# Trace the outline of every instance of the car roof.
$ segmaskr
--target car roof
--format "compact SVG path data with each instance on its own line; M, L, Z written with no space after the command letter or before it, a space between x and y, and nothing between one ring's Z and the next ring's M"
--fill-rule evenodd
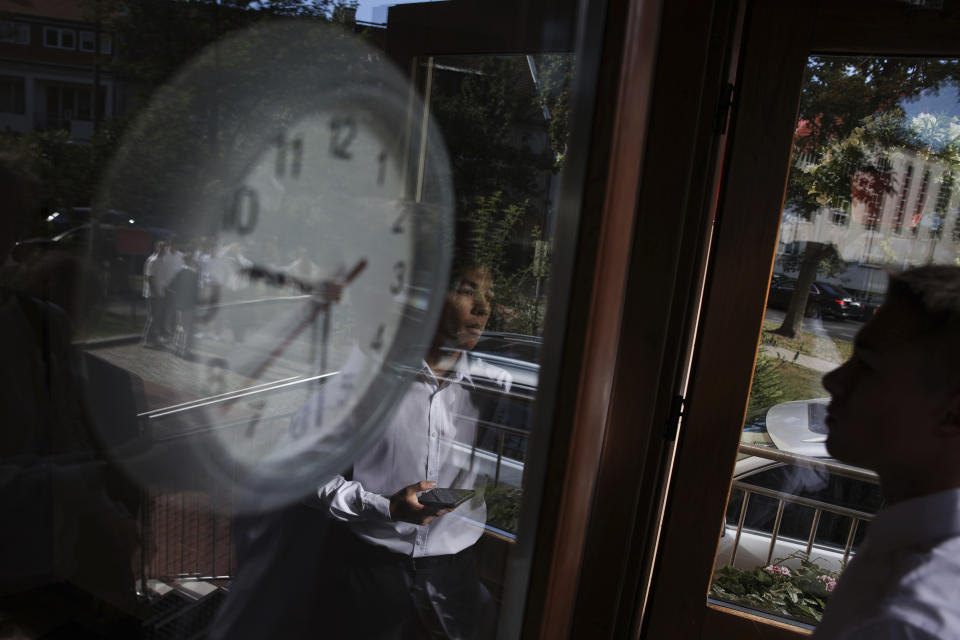
M811 457L829 457L826 447L826 428L823 422L829 398L818 398L806 401L792 401L778 404L770 408L767 413L766 424L768 434L778 449L790 453Z

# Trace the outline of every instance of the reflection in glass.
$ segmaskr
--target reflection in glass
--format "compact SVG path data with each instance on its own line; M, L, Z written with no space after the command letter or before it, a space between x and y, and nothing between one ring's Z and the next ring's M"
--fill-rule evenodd
M27 82L13 71L0 73L0 117L17 133L0 135L4 191L15 215L4 220L3 242L10 245L2 309L12 375L5 387L5 415L20 428L3 433L0 494L12 513L25 504L41 505L1 545L18 553L17 571L4 573L0 596L38 589L44 603L107 602L118 608L117 637L172 633L213 623L210 637L292 637L317 634L318 603L350 605L331 581L336 560L363 536L340 539L319 489L332 476L369 484L369 503L383 504L406 483L432 476L417 469L377 475L392 441L354 431L363 393L383 405L370 420L381 430L415 414L401 426L416 432L428 403L405 415L399 406L430 381L420 362L448 297L462 295L488 305L485 327L466 326L476 345L441 344L442 357L458 356L450 379L434 378L453 397L444 413L450 429L435 436L438 481L474 492L471 499L439 518L433 541L417 547L428 557L475 549L482 616L492 630L504 595L504 569L517 533L546 314L556 192L565 161L573 55L445 56L419 59L413 74L432 74L426 116L406 78L371 76L388 58L374 45L354 56L355 32L371 46L385 34L356 25L344 6L329 14L321 3L133 3L102 20L99 87L95 90L92 25L69 43L57 28L49 48L71 46L91 65L64 82ZM466 253L489 271L493 288L464 295L446 278L454 229L442 221L454 208ZM288 29L243 29L279 15ZM335 30L291 27L290 13ZM71 606L49 622L72 631ZM31 616L37 603L26 596L13 616ZM359 446L347 460L342 438L354 438ZM106 616L95 621L98 632L117 621Z
M712 597L811 623L820 620L830 584L859 545L880 502L874 475L861 469L805 469L803 459L827 459L822 411L828 401L820 379L850 356L855 333L883 301L888 273L928 264L954 264L960 257L960 202L956 179L960 168L960 96L955 79L960 66L958 60L816 56L808 60L777 249L747 414L711 592ZM769 452L788 455L772 459Z

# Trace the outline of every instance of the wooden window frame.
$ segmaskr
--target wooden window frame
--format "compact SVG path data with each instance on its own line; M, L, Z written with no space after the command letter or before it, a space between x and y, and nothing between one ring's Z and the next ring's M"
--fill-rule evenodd
M772 268L806 60L812 54L918 55L959 56L956 0L946 0L942 11L926 10L895 0L833 2L757 0L748 5L734 120L718 211L687 407L682 427L648 615L641 635L652 638L801 638L809 633L800 627L706 602L717 545L717 528L709 523L721 523L731 483Z

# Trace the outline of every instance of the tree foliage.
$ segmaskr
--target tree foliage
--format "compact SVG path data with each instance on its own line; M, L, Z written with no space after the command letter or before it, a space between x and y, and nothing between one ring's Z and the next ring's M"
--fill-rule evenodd
M960 84L960 65L957 61L907 58L822 56L810 58L803 86L798 128L794 140L793 161L787 188L785 208L808 220L819 214L822 208L858 201L867 203L869 214L879 216L880 210L873 211L887 195L895 193L898 187L891 171L891 159L897 153L907 150L924 157L936 156L952 162L950 145L932 146L906 118L902 103L928 92L937 92L945 86ZM799 267L798 284L779 333L791 336L798 330L806 305L807 289L819 273L835 274L841 266L837 248L810 241L787 267Z

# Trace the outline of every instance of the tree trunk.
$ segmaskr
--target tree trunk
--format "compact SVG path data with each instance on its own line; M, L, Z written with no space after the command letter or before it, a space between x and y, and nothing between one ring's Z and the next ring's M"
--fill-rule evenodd
M807 309L810 286L815 279L822 259L829 253L830 245L821 243L807 242L795 289L789 304L782 325L773 332L791 338L795 338L802 325L802 321Z

